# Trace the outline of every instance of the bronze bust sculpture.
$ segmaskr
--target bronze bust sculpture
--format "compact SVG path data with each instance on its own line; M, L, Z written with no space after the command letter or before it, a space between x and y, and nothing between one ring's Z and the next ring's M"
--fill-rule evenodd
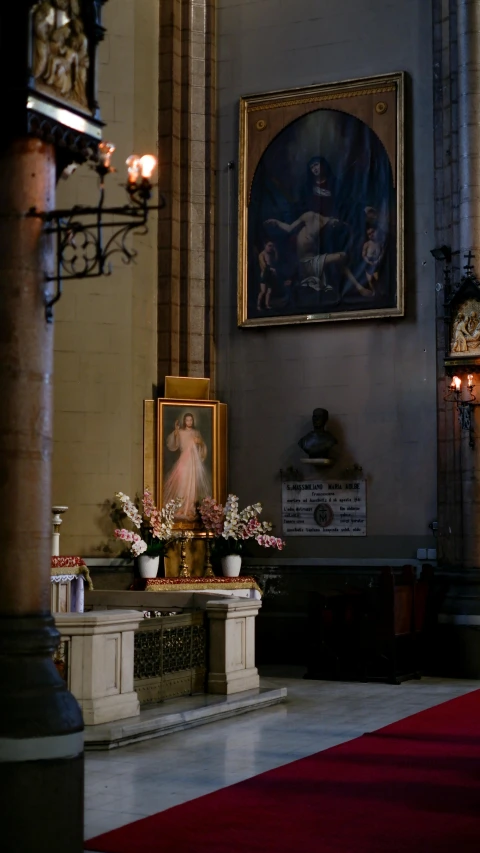
M308 456L311 460L328 459L331 450L338 442L325 428L329 415L328 411L322 408L315 408L312 416L313 430L300 439L298 443L301 448Z

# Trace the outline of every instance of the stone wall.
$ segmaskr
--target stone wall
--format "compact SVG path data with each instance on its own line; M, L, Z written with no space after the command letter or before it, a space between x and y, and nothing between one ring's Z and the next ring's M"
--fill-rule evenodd
M218 395L230 405L230 486L245 502L262 499L266 517L273 518L280 530L280 469L301 464L297 441L309 428L312 408L320 405L330 410L330 427L340 441L341 453L332 478L354 463L361 464L368 481L368 533L367 538L291 539L284 557L365 558L413 558L418 547L436 547L428 525L436 518L435 268L429 251L434 245L433 192L432 20L430 4L420 0L340 0L335 4L313 0L261 0L238 2L219 0L217 29L218 137L217 327ZM406 317L393 321L378 320L270 328L238 329L236 325L236 176L227 165L238 158L238 102L241 95L404 70L407 74L406 119Z
M157 224L154 216L147 236L134 238L133 245L140 251L135 266L125 266L119 258L113 258L113 271L110 277L67 283L61 300L55 307L55 418L54 423L53 502L70 506L62 528L61 549L64 554L95 554L107 541L110 528L101 505L119 490L131 493L142 489L143 458L142 425L143 399L151 397L157 377ZM123 0L104 6L104 24L108 32L99 52L99 98L103 119L107 124L104 137L118 146L113 161L119 172L107 177L106 204L124 204L127 196L121 185L126 179L125 159L131 153L156 152L158 119L158 3L154 0ZM84 165L66 182L59 182L57 205L95 204L97 199L96 175Z

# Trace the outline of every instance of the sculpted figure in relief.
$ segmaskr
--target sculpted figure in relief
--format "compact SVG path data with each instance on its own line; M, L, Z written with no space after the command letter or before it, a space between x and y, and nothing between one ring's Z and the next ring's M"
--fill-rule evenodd
M461 305L453 322L451 344L451 352L459 355L480 354L480 303L472 299Z
M55 17L54 7L46 0L42 0L35 10L33 18L34 39L33 66L32 70L35 79L42 78L47 68L50 51L50 38L54 29Z
M82 20L79 0L41 0L33 12L33 54L32 73L37 81L54 90L55 94L76 102L82 106L88 106L87 91L87 82L89 63L89 47Z

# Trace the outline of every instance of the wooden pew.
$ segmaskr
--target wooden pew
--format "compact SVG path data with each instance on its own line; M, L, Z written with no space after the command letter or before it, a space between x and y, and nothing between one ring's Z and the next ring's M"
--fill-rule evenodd
M389 566L382 569L378 591L370 606L366 620L363 642L365 658L365 678L370 681L384 681L394 684L399 684L405 680L420 677L423 665L425 638L434 617L431 606L432 594L433 568L424 566L421 577L417 581L415 567L406 565L398 576Z

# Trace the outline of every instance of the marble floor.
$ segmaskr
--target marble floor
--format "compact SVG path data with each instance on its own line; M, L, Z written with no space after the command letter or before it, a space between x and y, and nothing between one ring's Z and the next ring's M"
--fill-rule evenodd
M480 687L480 682L428 678L405 682L401 686L301 680L297 671L269 671L262 679L262 686L287 686L289 699L284 704L108 752L87 754L85 776L85 838L89 838L263 772L338 744Z

